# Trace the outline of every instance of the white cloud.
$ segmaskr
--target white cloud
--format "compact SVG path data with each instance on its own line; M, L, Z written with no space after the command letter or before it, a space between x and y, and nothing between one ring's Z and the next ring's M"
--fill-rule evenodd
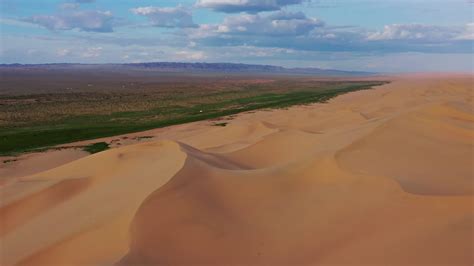
M92 47L88 48L83 52L81 56L84 58L95 58L100 56L103 50L103 48L101 47Z
M214 25L202 25L199 31L195 33L198 36L208 36L213 33L216 34L239 35L279 36L297 36L307 34L316 28L324 26L324 24L321 20L307 17L303 12L294 12L280 11L278 12L265 15L255 14L257 15L246 14L236 15L225 18L222 24Z
M63 49L58 49L56 52L57 55L61 57L63 57L67 56L71 54L71 50L70 49L62 48Z
M39 25L52 30L67 30L78 29L82 31L93 32L113 32L113 14L109 11L81 10L72 10L66 12L53 15L36 15L26 19L24 21Z
M456 29L452 28L437 26L417 24L394 24L390 25L386 25L383 30L371 33L367 37L367 39L372 41L391 40L423 40L427 41L440 40L447 40L454 39L459 32Z
M253 13L257 13L263 11L272 11L279 10L283 7L288 5L301 4L307 0L198 0L196 4L197 7L208 8L217 11L228 13L246 12Z
M454 38L457 40L465 40L474 41L474 23L468 23L465 27L463 31L457 36Z
M134 14L144 16L148 18L153 26L162 27L174 28L178 28L197 27L193 20L191 11L181 6L173 7L163 7L165 8L148 6L149 7L140 7L132 9L131 12Z
M80 5L77 3L64 3L60 5L60 8L63 9L75 9L79 8Z
M206 54L204 52L200 51L177 51L175 54L179 60L202 60L207 58Z

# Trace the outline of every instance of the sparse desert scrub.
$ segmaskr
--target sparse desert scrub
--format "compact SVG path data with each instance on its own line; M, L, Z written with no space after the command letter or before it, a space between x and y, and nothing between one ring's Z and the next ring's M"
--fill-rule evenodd
M245 77L224 78L220 77L182 78L167 79L163 78L148 78L140 80L128 80L119 76L107 76L100 79L87 77L81 82L73 73L68 77L44 81L45 76L31 77L18 83L16 91L11 89L13 85L8 80L14 78L8 76L0 88L0 155L10 155L55 145L145 130L177 124L215 118L263 108L284 108L294 105L322 102L343 93L369 88L385 83L381 81L363 81L332 79L320 80L301 77L269 77L265 78ZM42 90L37 89L40 82Z

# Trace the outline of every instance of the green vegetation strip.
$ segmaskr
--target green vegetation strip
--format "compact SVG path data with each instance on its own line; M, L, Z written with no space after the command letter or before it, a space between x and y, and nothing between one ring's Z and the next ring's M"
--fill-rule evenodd
M105 150L109 149L109 144L105 142L97 142L99 143L94 143L83 147L83 150L91 154L97 153Z
M228 123L224 122L220 123L214 123L213 126L225 127Z
M254 96L229 99L227 100L196 104L191 106L171 106L143 111L120 112L100 115L82 115L72 116L62 120L40 125L36 124L18 127L7 127L0 129L0 155L14 155L56 145L117 135L141 131L178 124L216 118L264 108L284 108L295 105L307 104L326 101L341 94L349 92L369 89L387 82L346 82L338 85L325 88L310 89L306 88L302 90L295 89L283 92L270 92L264 91L260 94ZM106 143L97 143L83 148L88 152L93 153L107 149ZM226 126L221 123L215 125Z

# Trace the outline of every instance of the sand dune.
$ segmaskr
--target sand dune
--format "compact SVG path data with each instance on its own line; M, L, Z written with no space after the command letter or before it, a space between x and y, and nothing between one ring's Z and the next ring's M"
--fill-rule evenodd
M159 130L152 141L114 149L74 161L56 168L24 177L12 177L1 189L0 213L2 221L0 232L2 265L314 265L473 265L473 232L474 121L472 77L413 76L395 78L392 83L373 90L356 92L340 96L326 104L295 107L286 110L264 111L239 115L225 127L210 126L206 121Z
M474 122L473 117L459 110L452 106L435 104L427 106L415 111L399 116L384 123L371 133L352 144L338 154L338 160L343 167L364 173L390 177L398 181L407 192L431 195L441 194L448 195L469 195L473 194L472 178L473 148L474 131L470 127Z
M54 264L61 265L92 263L99 265L114 262L116 256L120 257L128 249L128 228L135 212L143 200L157 188L164 184L182 167L186 156L175 142L163 141L155 143L146 143L117 149L87 157L58 168L36 175L20 179L15 183L2 189L2 246L2 263L8 265L19 263L24 265L39 264L50 265Z

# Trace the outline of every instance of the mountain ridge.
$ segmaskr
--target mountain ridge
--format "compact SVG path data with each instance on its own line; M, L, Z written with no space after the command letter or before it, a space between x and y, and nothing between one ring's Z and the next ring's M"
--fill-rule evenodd
M0 64L0 68L50 68L65 67L69 68L73 67L84 68L93 68L97 67L102 68L124 68L143 69L156 70L164 72L182 72L186 71L193 72L205 72L228 73L251 73L274 74L316 75L320 75L341 76L345 75L356 76L368 76L378 74L373 72L353 71L330 69L326 69L310 67L304 68L300 67L296 68L290 68L272 65L247 64L239 63L217 63L197 62L193 63L181 62L147 62L143 63L128 63L118 64L114 63L106 64L92 64L70 63L27 64Z

